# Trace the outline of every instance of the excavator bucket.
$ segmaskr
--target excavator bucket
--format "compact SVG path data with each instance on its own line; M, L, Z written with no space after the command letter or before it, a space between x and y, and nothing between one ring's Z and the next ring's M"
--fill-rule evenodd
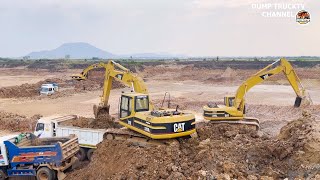
M297 96L295 100L294 107L300 107L302 100L302 98Z
M93 110L95 118L99 118L97 117L108 114L109 116L110 105L104 106L100 106L94 105L93 108Z
M313 104L312 100L309 93L305 93L305 96L301 97L298 97L297 95L294 105L294 107L308 106Z

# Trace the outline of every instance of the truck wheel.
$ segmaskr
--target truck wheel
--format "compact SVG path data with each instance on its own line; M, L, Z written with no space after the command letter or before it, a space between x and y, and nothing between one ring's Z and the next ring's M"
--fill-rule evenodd
M95 149L89 149L87 153L88 160L91 161L91 159Z
M77 154L78 155L76 155L79 160L80 161L84 161L86 158L86 154L87 154L85 149L84 148L80 148Z
M40 168L37 172L37 180L54 180L54 175L52 171L51 169L50 171L50 169L46 167L44 167Z
M5 172L4 174L3 170L0 170L0 180L5 180L7 178Z

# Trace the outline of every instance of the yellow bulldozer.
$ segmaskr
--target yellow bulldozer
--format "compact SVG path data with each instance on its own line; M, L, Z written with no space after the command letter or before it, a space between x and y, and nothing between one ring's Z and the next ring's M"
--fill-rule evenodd
M209 103L203 107L203 115L205 120L208 120L213 123L243 124L254 126L259 130L259 120L255 118L245 116L246 112L245 99L246 94L251 88L260 83L279 73L283 73L286 77L293 89L296 94L296 99L293 107L300 107L301 104L308 104L312 103L311 99L307 94L299 78L294 70L292 66L285 58L282 58L262 69L242 83L237 90L235 96L228 96L224 97L224 105L218 105L214 103Z

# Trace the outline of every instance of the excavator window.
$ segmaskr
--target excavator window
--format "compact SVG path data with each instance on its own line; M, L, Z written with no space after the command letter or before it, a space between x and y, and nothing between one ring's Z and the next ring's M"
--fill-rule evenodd
M147 111L149 110L149 101L148 96L136 96L135 99L135 110L136 112Z
M121 118L125 117L130 116L132 108L131 107L132 99L131 97L123 96L121 98L120 116L120 118Z
M234 103L235 97L226 97L225 96L224 101L225 106L230 107L232 107Z
M233 97L229 97L228 106L231 107L233 106L235 98Z

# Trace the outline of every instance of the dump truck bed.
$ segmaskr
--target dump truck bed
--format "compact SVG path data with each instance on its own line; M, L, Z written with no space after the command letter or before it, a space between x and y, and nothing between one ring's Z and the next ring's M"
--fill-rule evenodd
M42 138L42 139L31 137L33 136L29 136L21 138L14 138L4 142L8 150L9 158L10 161L13 166L17 165L21 163L36 163L34 164L48 163L52 164L57 167L62 166L64 162L71 158L75 156L79 149L78 140L76 136L53 138Z
M94 148L96 148L96 145L101 142L103 141L103 137L106 131L107 130L101 129L81 128L80 127L68 126L58 126L56 129L56 136L68 136L72 134L76 135L78 138L79 143L81 147Z

